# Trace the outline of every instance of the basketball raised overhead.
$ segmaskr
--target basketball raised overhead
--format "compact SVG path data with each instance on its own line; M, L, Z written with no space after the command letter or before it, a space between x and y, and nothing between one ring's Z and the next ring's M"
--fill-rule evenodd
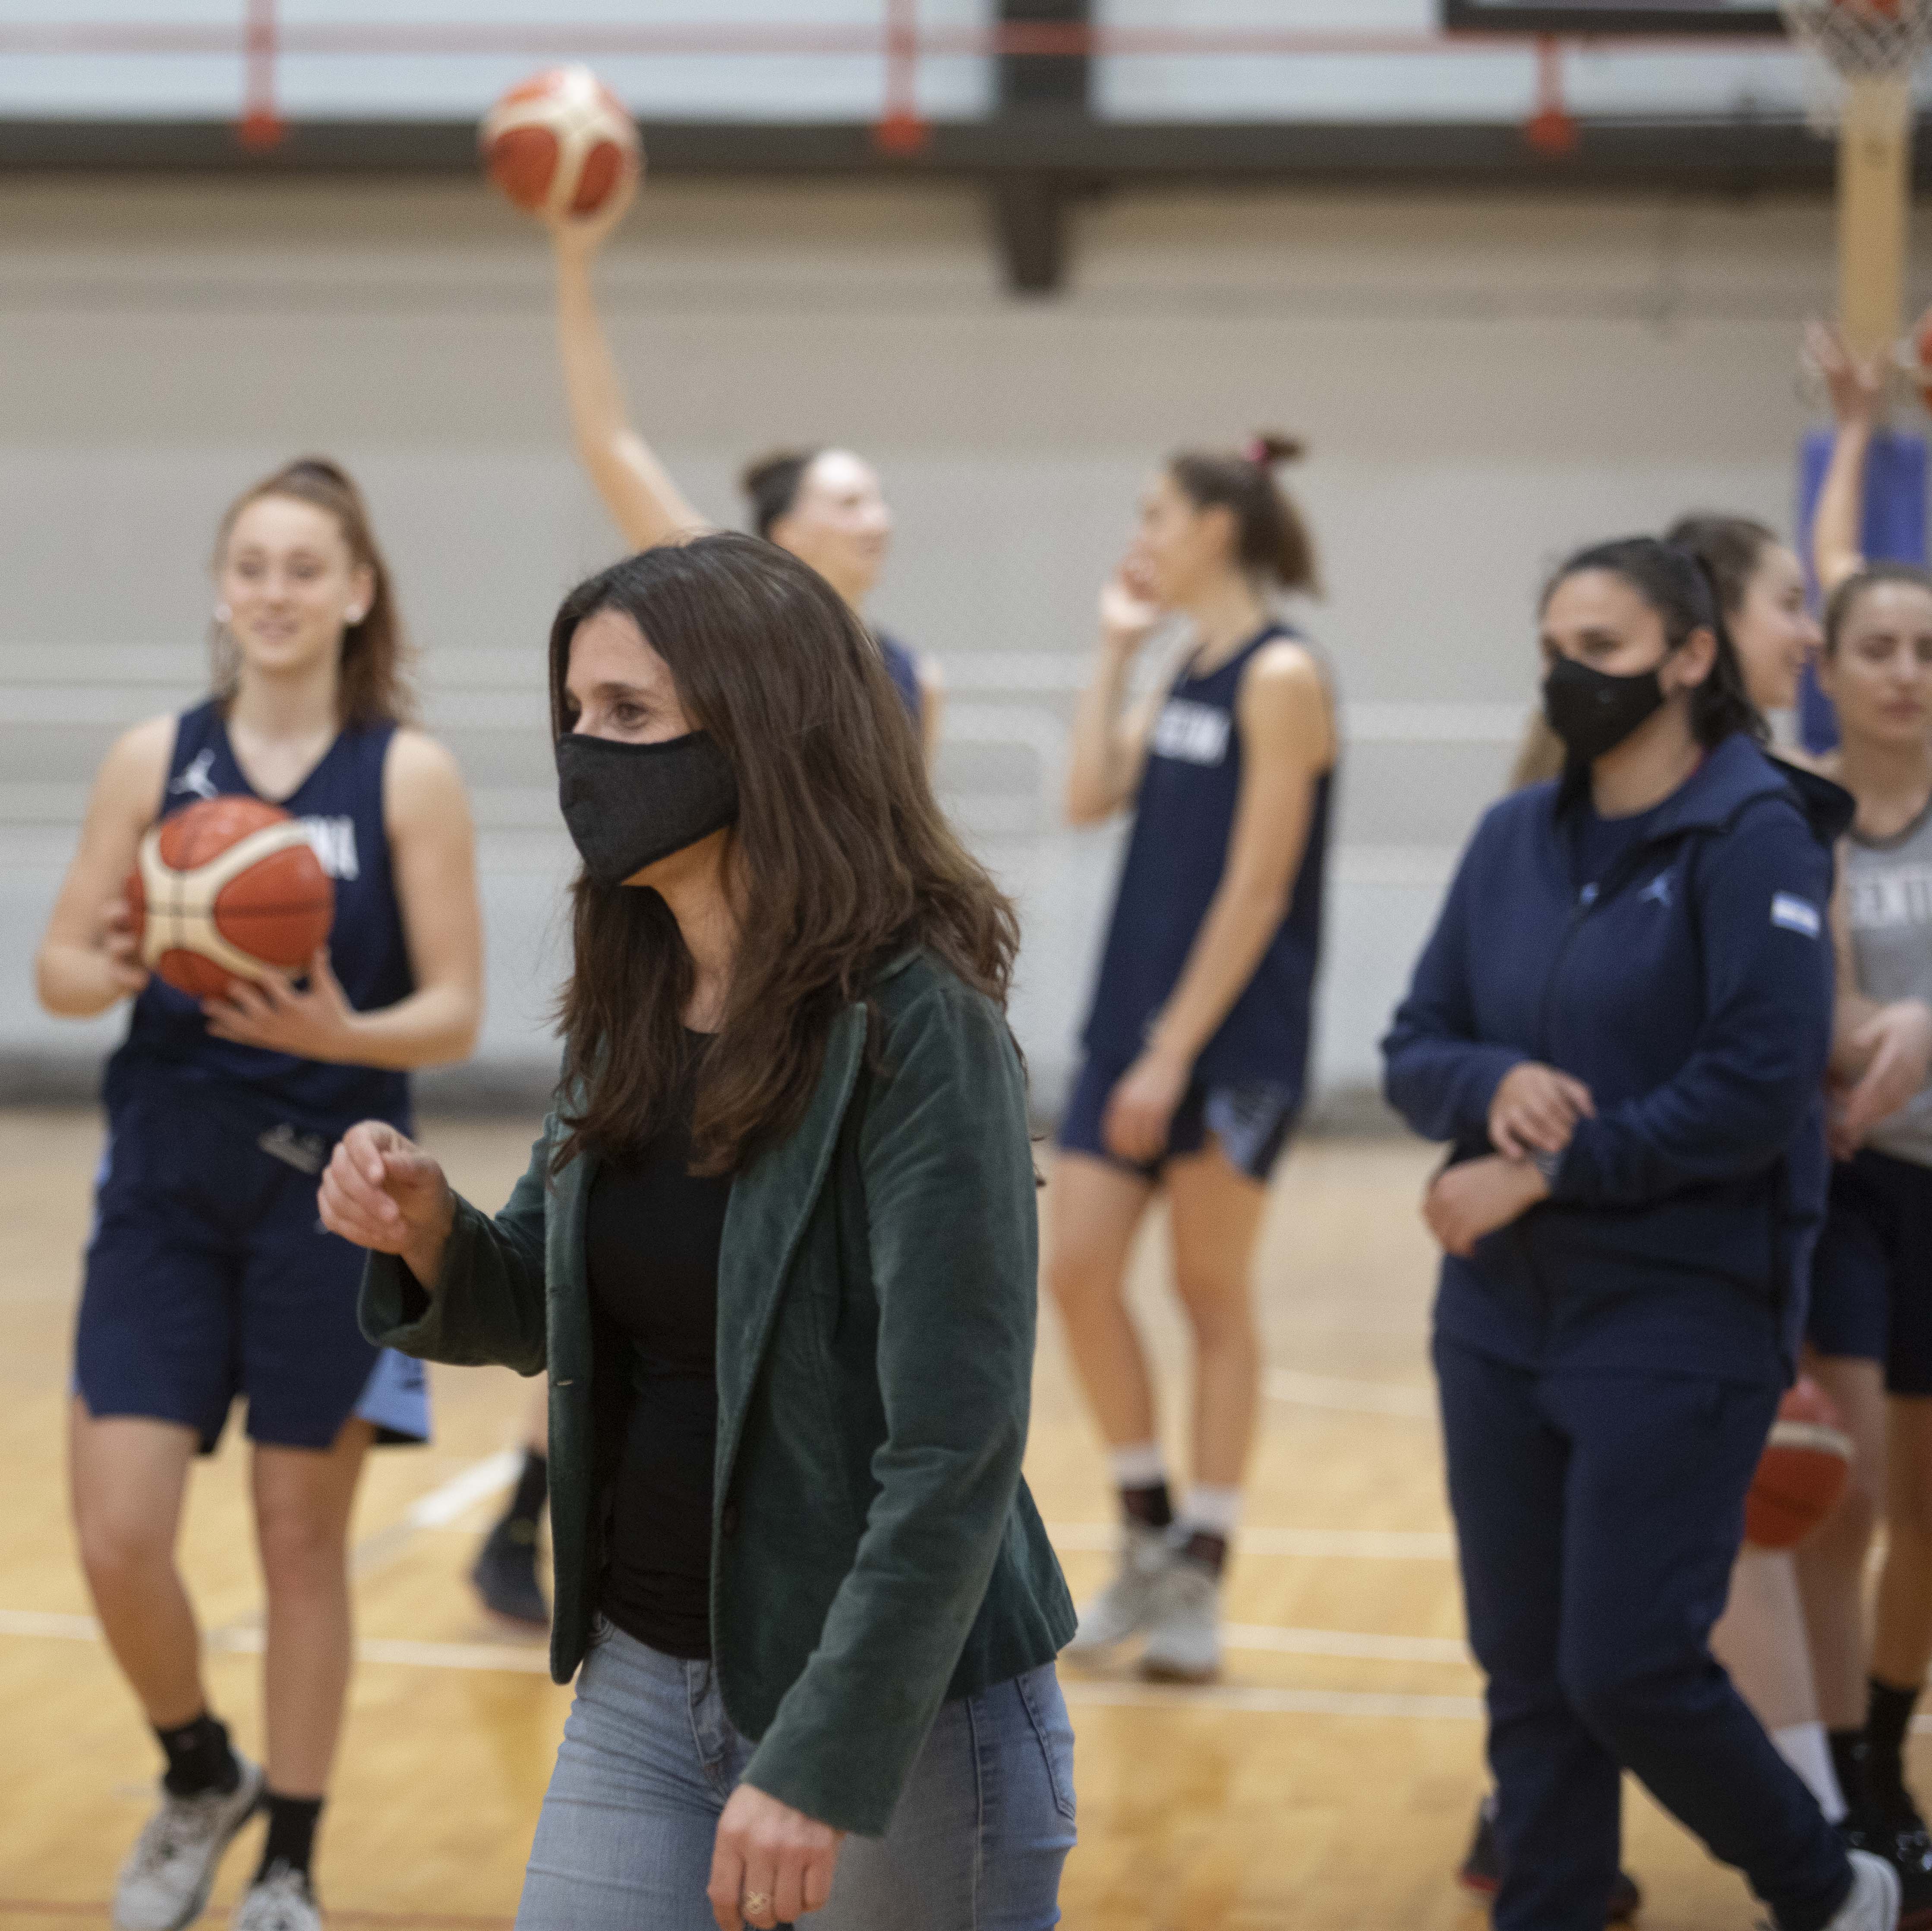
M168 984L196 998L222 997L236 979L256 981L270 971L300 972L328 938L334 914L334 890L301 823L280 809L256 798L226 796L196 802L152 827L142 840L126 891L142 962Z
M532 213L590 215L602 207L643 151L637 127L622 103L585 66L572 66L544 71L508 90L490 109L479 130L479 147L490 179L514 204Z

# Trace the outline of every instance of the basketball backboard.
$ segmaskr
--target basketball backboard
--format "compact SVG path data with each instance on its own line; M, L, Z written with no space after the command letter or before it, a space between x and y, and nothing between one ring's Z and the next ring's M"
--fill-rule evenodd
M1778 9L1761 0L1441 0L1442 26L1450 30L1621 37L1691 35L1778 36L1784 32Z

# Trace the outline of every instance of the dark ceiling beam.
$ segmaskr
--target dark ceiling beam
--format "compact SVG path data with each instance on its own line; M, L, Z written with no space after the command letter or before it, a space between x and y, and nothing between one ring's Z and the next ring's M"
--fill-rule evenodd
M1010 290L1030 296L1056 293L1064 284L1070 224L1070 184L1050 167L992 171L986 182L986 196ZM997 104L994 125L1041 146L1066 147L1080 140L1090 117L1091 59L1085 54L1024 56L1003 53L997 62ZM999 26L1087 27L1090 24L1089 0L999 0Z
M661 176L834 178L988 182L1004 176L1048 173L1072 193L1178 185L1353 185L1398 191L1800 192L1828 194L1833 182L1833 148L1798 120L1582 120L1576 152L1558 161L1535 153L1515 124L1191 124L1105 122L1055 112L934 124L928 146L913 157L882 157L866 125L651 122L644 130L652 170ZM0 120L0 173L64 174L146 173L248 176L475 176L474 128L452 122L296 122L283 146L265 155L242 149L227 122ZM1932 119L1922 119L1914 153L1916 186L1932 191Z

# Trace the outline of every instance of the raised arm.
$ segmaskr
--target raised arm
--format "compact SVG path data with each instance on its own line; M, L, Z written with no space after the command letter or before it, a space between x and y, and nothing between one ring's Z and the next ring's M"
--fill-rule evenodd
M123 893L141 838L157 815L174 740L176 719L164 716L148 720L125 733L111 748L96 775L78 848L56 900L36 961L36 993L45 1011L58 1016L87 1019L140 991L148 978L135 950Z
M305 991L271 976L256 986L237 984L226 999L204 1003L213 1036L319 1061L406 1071L464 1059L472 1048L482 1013L482 945L471 817L455 761L443 747L421 732L403 730L392 737L383 772L384 813L395 885L416 988L391 1006L364 1012L352 1008L329 967L326 949L311 964Z
M1838 329L1814 322L1808 330L1808 352L1826 379L1836 426L1832 455L1814 510L1811 539L1814 573L1826 598L1864 564L1862 538L1864 468L1884 403L1883 350L1864 359L1853 353Z
M1162 700L1158 692L1129 707L1125 700L1132 659L1159 620L1159 611L1136 596L1124 574L1113 578L1102 591L1100 605L1101 638L1090 680L1079 701L1073 726L1071 760L1065 795L1066 816L1076 826L1101 822L1124 806L1138 788L1153 725Z
M574 444L579 456L613 519L632 547L641 550L677 537L701 533L710 526L686 500L652 449L629 422L624 390L596 306L592 273L598 252L627 209L638 185L634 174L594 216L556 217L550 223L555 265L559 350Z

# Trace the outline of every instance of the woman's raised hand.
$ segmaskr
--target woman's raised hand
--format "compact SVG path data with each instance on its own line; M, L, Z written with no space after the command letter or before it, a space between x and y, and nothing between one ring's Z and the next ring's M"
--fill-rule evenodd
M322 1177L319 1194L320 1212L325 1227L357 1245L402 1258L424 1288L432 1288L441 1271L441 1260L454 1217L455 1199L439 1164L393 1126L374 1120L354 1125L338 1144Z
M544 210L542 217L560 252L593 256L622 221L637 194L643 177L644 167L641 155L626 160L620 177L601 206L588 215Z
M1834 420L1840 425L1874 423L1882 411L1886 383L1886 351L1882 349L1862 358L1853 352L1838 328L1814 320L1806 327L1806 352L1825 381Z
M1104 641L1113 649L1124 652L1138 649L1160 620L1161 611L1148 596L1131 564L1124 566L1104 585L1100 597L1100 617Z
M1594 1101L1588 1087L1580 1080L1547 1065L1527 1061L1515 1065L1497 1086L1488 1113L1488 1131L1492 1145L1508 1159L1522 1161L1537 1152L1558 1156L1566 1149L1578 1120L1594 1116Z

